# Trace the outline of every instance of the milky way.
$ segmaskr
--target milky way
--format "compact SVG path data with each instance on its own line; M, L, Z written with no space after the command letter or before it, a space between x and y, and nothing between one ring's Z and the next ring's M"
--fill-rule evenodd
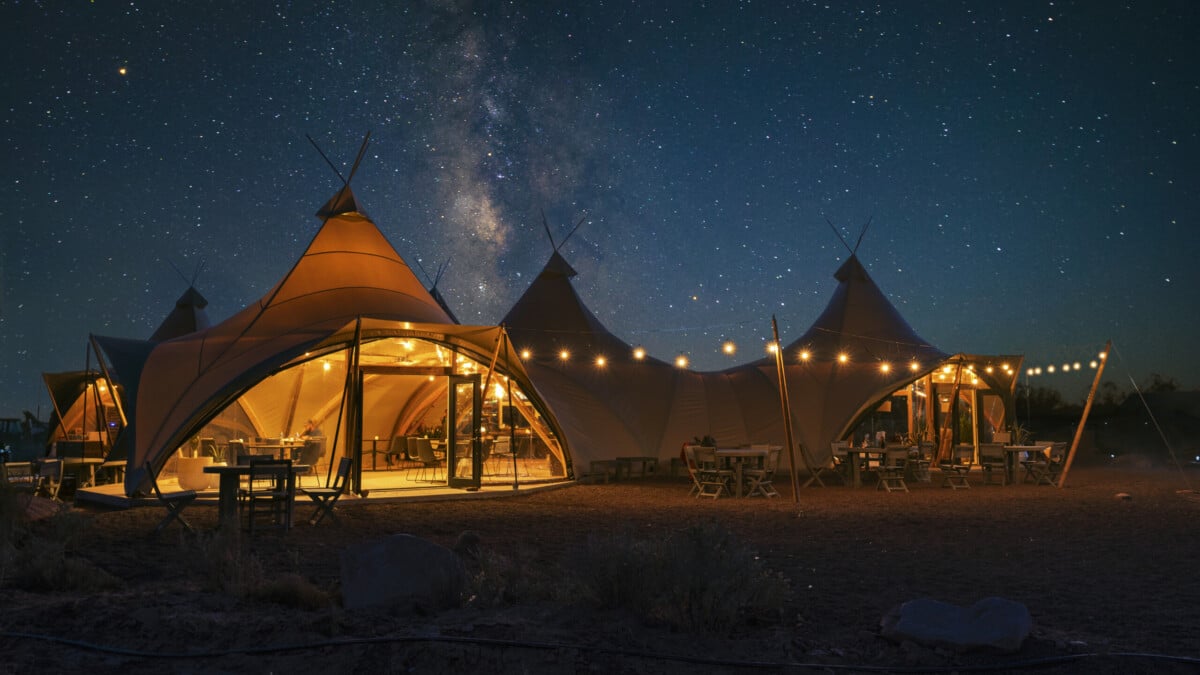
M785 343L803 333L825 306L847 251L829 223L853 246L869 221L858 250L861 261L919 335L948 352L1025 354L1030 365L1086 361L1111 337L1122 356L1111 376L1165 374L1195 388L1200 368L1189 344L1199 332L1196 314L1198 64L1191 43L1200 23L1190 3L633 3L474 3L446 1L422 3L4 3L3 249L0 253L0 415L49 408L39 373L83 368L88 333L145 338L194 277L216 322L265 294L299 256L320 224L312 214L341 184L307 139L310 135L345 176L366 133L373 140L352 182L362 205L407 261L432 273L446 264L439 288L463 323L496 323L531 281L552 252L541 215L558 243L582 220L563 248L583 300L615 334L667 361L686 353L695 369L718 369L760 356L775 314ZM1077 398L1090 382L1086 371L1038 380Z

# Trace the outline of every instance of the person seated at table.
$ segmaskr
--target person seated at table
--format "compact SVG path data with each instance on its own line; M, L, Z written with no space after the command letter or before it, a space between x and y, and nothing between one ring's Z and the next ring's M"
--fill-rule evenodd
M323 432L317 425L315 420L309 419L305 424L304 428L299 435L301 437L323 437Z

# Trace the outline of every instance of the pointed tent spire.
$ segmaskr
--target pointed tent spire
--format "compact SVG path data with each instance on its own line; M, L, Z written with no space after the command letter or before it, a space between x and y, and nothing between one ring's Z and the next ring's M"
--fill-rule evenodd
M349 186L345 185L328 201L317 211L316 216L324 220L347 213L357 213L369 218Z
M163 321L151 336L150 340L156 342L166 340L200 330L206 329L211 325L205 309L208 303L206 299L192 285L176 301L174 308Z

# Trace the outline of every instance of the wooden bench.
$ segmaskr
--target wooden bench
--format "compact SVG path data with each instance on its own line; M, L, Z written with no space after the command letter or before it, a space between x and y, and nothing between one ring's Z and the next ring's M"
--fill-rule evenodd
M644 477L651 473L656 473L658 461L656 457L646 456L626 456L616 458L617 466L617 478L619 479L623 471L627 478L633 478L632 468L635 464L639 467L638 477Z

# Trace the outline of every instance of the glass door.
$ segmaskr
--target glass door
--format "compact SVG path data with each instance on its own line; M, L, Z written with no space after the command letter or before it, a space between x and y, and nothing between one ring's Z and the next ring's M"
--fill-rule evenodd
M480 485L482 466L480 428L481 422L481 383L479 374L471 375L453 375L449 377L449 392L447 430L447 476L449 487L478 489Z

